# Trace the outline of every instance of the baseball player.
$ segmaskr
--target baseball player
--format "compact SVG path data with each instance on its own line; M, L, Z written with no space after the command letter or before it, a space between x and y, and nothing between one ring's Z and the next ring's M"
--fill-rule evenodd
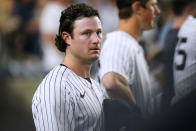
M37 131L103 131L103 119L102 102L106 95L103 89L101 89L95 81L89 77L91 67L93 62L98 59L101 47L102 33L102 26L99 15L97 11L91 7L85 4L76 4L70 6L61 13L60 24L59 29L59 33L56 37L56 45L59 50L65 53L65 57L63 62L50 71L40 84L35 93L32 102L32 107L33 117L35 125Z
M148 71L148 67L146 61L144 57L144 52L142 48L138 42L140 39L144 30L150 29L154 27L154 19L160 12L159 8L157 4L157 0L115 0L119 11L119 17L120 19L119 24L116 30L106 35L106 39L103 45L102 51L100 57L100 68L99 73L100 79L103 85L106 89L109 97L114 98L121 98L125 100L132 105L136 104L140 109L144 116L149 116L152 106L150 106L152 100L151 97L151 89L150 76Z
M195 38L196 30L196 0L190 0L191 3L192 15L191 15L187 18L182 26L179 31L178 36L178 44L177 44L174 56L174 65L173 67L174 71L174 83L175 95L172 100L172 103L175 103L188 94L196 88L196 36Z
M180 28L183 24L186 19L190 14L189 10L190 4L191 4L189 0L172 0L171 3L172 10L174 14L172 22L172 26L169 30L165 38L162 50L161 51L161 62L164 66L163 71L164 81L162 91L163 91L163 95L161 96L165 99L162 99L162 105L161 107L162 111L166 111L170 106L171 100L173 98L174 94L174 84L173 65L175 48L178 42L178 32Z

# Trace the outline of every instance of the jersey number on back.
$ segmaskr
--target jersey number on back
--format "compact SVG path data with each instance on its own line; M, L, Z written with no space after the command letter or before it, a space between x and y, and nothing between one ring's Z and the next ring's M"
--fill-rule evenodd
M180 59L180 62L178 61L179 62L175 62L175 66L176 70L184 70L186 62L187 55L185 51L186 50L181 49L178 49L177 52L177 58ZM182 44L186 44L187 40L187 38L183 37L181 38L179 38L179 44L178 42L179 46L179 48Z

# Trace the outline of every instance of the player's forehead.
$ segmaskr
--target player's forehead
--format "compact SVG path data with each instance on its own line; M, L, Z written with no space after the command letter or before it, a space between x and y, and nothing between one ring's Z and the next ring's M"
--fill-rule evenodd
M74 30L78 31L77 30L83 31L81 30L102 30L102 23L98 16L94 16L90 17L82 17L76 20L75 19L74 26Z

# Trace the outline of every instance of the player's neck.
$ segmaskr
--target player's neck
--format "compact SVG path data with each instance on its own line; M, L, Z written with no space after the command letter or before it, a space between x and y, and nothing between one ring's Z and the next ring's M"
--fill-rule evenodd
M143 32L144 31L140 30L138 23L133 19L120 19L119 24L117 28L117 30L123 31L131 35L132 36L138 41L140 40Z
M70 59L70 57L65 57L63 62L61 63L65 65L75 73L80 76L84 78L86 78L90 77L90 72L92 64L90 64L84 63L75 59Z

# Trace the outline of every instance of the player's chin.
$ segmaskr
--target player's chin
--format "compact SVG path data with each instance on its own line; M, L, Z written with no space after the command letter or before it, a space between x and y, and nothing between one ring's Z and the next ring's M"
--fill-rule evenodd
M95 54L91 57L94 61L95 60L99 59L100 54L99 56L99 54Z
M154 24L152 23L148 25L145 30L149 30L153 28L154 28Z
M93 62L97 60L98 60L100 55L98 54L91 54L90 61Z

